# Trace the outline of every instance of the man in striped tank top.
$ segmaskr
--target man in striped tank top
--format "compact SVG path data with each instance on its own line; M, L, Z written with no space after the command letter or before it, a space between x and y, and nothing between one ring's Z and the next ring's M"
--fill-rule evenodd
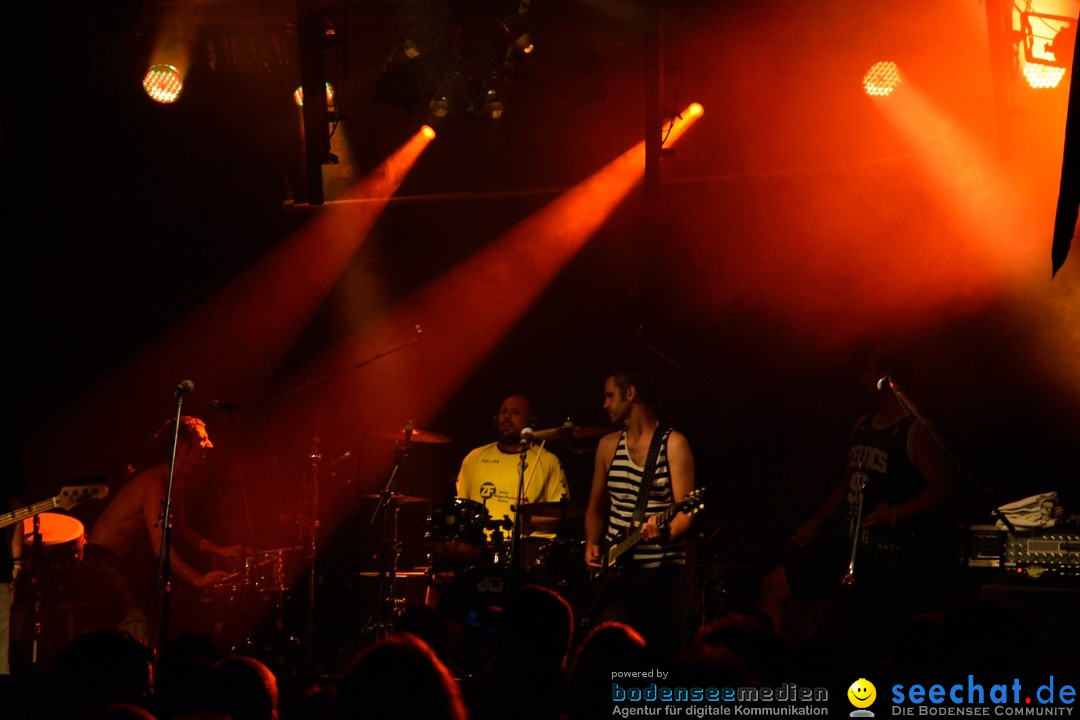
M653 436L660 432L653 474L641 524L641 540L619 559L619 570L603 591L594 621L616 620L637 628L660 656L673 657L684 648L688 638L689 587L684 540L692 518L687 513L677 513L666 523L658 526L656 516L676 504L694 489L694 459L685 435L662 426L655 415L650 387L642 373L630 370L616 373L606 379L604 408L613 424L624 428L602 438L598 446L586 518L586 565L602 569L602 548L631 531Z

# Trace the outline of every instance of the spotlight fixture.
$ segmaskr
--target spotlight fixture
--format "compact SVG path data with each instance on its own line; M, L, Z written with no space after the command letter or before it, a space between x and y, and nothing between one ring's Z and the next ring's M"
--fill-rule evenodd
M327 44L333 44L339 41L340 39L333 21L329 17L323 16L320 21L321 31L323 41Z
M449 114L457 112L463 109L471 109L471 105L467 102L465 94L466 76L460 69L452 69L447 74L431 99L429 106L431 115L439 119L445 118Z
M414 60L435 52L444 44L442 34L432 26L415 27L398 39L396 52L400 53L406 60Z
M1024 64L1023 73L1025 78L1029 86L1033 89L1049 89L1056 88L1060 83L1065 74L1065 68L1054 66L1035 63Z
M177 100L183 89L183 82L180 72L175 66L167 64L156 64L150 67L143 79L142 83L145 91L150 98L159 103L170 104Z
M534 49L532 37L525 17L520 10L500 20L498 26L505 39L510 43L511 48L525 54L530 54Z
M410 60L414 60L422 55L423 51L416 41L411 38L405 38L402 43L402 51L406 58Z
M493 70L488 75L481 90L481 114L492 119L500 119L507 109L508 83L505 71L501 70Z
M896 63L889 61L880 61L871 66L863 78L862 82L866 95L883 97L890 95L902 81Z
M1077 18L1026 11L1020 13L1020 33L1023 45L1024 75L1030 87L1037 89L1057 88L1066 73L1072 65L1076 36ZM1036 34L1032 23L1033 19L1038 21L1040 26L1048 28L1055 33L1053 37Z
M327 105L329 108L334 106L335 91L331 83L328 80L325 84ZM293 94L294 101L298 107L303 108L303 91L302 86L297 86Z

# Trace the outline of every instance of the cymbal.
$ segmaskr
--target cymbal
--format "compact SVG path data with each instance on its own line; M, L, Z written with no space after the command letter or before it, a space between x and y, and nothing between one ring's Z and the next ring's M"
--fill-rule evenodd
M523 518L552 518L557 519L565 517L570 518L584 517L585 508L579 506L561 502L539 502L520 505L518 512Z
M413 428L409 436L409 442L422 443L443 444L451 442L450 438L446 436L432 432ZM403 441L406 439L406 432L408 428L393 429L387 428L380 428L372 432L374 436Z
M575 425L570 420L558 427L534 431L533 440L565 440L598 437L611 433L615 429L606 427L588 427Z
M390 502L403 503L409 503L432 502L427 498L394 493L390 495ZM377 499L381 498L381 494L366 494L361 496L362 499Z

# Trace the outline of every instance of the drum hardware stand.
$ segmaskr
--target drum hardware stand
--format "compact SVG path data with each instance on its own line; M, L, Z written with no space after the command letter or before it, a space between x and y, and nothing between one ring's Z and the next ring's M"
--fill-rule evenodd
M174 392L174 400L176 404L176 411L173 424L173 436L166 491L162 501L162 512L159 518L161 529L156 590L162 600L161 608L160 639L161 647L165 647L169 638L169 610L171 591L171 500L174 482L176 458L183 396L194 389L191 380L184 380L177 385Z
M315 591L316 572L315 563L317 558L318 502L318 467L321 460L318 434L313 441L314 448L311 457L314 469L313 486L313 496L315 504L312 510L310 537L311 544L310 561L307 630L309 641L307 662L310 668L313 662L314 638ZM358 370L375 361L419 342L422 329L420 325L415 325L413 329L416 335L407 341L388 349L384 347L373 355L340 371L324 375L287 390L269 398L269 402L279 400L343 376L353 371ZM344 459L344 455L339 460Z
M385 486L379 493L379 499L369 522L373 526L381 513L383 518L383 537L380 544L379 603L377 612L368 622L361 632L362 636L373 630L377 641L385 638L392 629L394 622L402 612L402 602L397 593L397 565L401 549L398 539L398 521L400 508L395 487L399 470L410 451L412 434L415 428L414 420L408 419L405 426L404 443L395 448L396 460Z
M32 522L32 559L28 581L31 594L31 623L32 632L31 655L31 668L38 668L39 652L44 636L43 631L41 594L41 577L40 572L44 558L43 538L40 527L40 515L34 515ZM16 532L23 532L21 522L16 528Z
M505 548L504 544L506 540L504 533L505 530L512 530L513 524L505 513L501 520L487 522L487 527L491 529L490 544L494 551L493 562L496 566L508 560L509 556L508 552L504 552Z

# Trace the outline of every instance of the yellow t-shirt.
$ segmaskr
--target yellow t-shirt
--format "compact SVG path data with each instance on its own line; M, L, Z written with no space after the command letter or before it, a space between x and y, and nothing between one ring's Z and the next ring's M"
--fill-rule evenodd
M510 507L517 503L520 456L519 452L507 453L499 449L496 442L472 450L463 460L457 481L457 496L485 504L492 520L499 520L506 516L513 522L515 514ZM525 476L525 503L560 501L564 496L569 497L566 477L558 457L551 452L534 445L527 450Z

